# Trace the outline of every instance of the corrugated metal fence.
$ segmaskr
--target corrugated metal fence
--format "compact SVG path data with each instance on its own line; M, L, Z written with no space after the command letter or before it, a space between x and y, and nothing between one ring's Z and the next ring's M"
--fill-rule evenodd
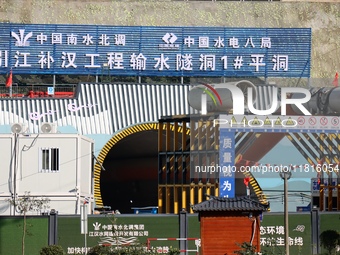
M161 116L168 116L190 114L194 112L187 102L188 93L190 89L190 85L178 84L162 84L158 85L154 84L105 84L83 83L78 86L75 98L25 98L16 99L6 98L0 99L0 125L11 125L15 123L23 124L27 132L38 133L43 123L50 123L56 126L56 132L58 132L58 127L71 126L76 129L79 134L112 134L119 130L135 124L149 122L157 122ZM258 109L266 109L271 104L272 98L272 86L268 85L261 85L257 87L257 99L255 107Z

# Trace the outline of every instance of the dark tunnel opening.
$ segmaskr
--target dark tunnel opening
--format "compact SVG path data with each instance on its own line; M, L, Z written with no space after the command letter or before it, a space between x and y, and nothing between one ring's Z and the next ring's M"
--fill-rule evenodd
M115 145L111 149L107 155L103 163L105 170L101 172L100 184L101 194L104 206L110 206L112 210L118 210L122 213L133 213L132 207L136 207L157 206L158 168L158 134L157 130L150 130L132 134L121 140Z

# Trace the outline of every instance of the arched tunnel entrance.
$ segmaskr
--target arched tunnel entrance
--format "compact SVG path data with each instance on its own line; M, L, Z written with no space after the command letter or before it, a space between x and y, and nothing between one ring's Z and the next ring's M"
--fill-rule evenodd
M94 169L94 193L97 207L110 206L112 210L118 210L122 213L133 213L132 207L136 207L157 206L158 200L158 131L159 123L144 123L128 127L116 133L104 147L98 156L98 160L102 163L103 168L96 162Z
M203 200L203 189L209 195L211 190L218 197L218 176L203 177L201 187L195 178L189 180L187 175L181 179L181 185L176 185L177 182L170 178L177 176L171 169L179 169L182 167L183 172L188 173L188 158L180 155L176 151L182 147L182 142L186 143L184 152L193 149L193 152L198 152L198 146L204 142L206 149L216 143L215 139L211 132L217 132L210 124L200 131L197 129L185 129L175 124L167 123L143 123L128 127L114 134L112 138L107 142L99 154L94 169L94 196L97 207L109 206L113 210L118 210L122 213L133 213L132 207L137 207L158 206L161 213L164 212L163 208L166 203L166 213L176 212L179 204L183 204L182 208L189 208L187 203L194 204ZM251 188L252 192L262 200L266 198L262 196L262 191L257 182L249 172ZM240 173L237 178L236 191L237 195L245 195L243 180L244 173ZM173 144L173 148L161 148L161 154L157 151L159 143L164 145L164 141L167 144ZM196 162L196 157L202 154L204 159L209 160L201 153L197 153L188 157ZM164 173L169 173L169 181L172 183L164 182ZM195 139L195 143L189 146L191 132ZM163 171L159 173L159 155L163 155L160 162ZM217 152L215 149L209 150L212 154L206 155L213 157ZM186 133L178 140L177 133ZM203 141L206 137L210 137L209 143ZM160 175L162 182L157 181ZM198 127L202 128L203 126L199 124ZM177 207L175 211L175 203Z
M112 209L117 209L123 213L128 213L132 212L131 207L157 206L157 167L158 163L157 142L157 130L148 130L143 132L134 133L119 141L116 145L111 148L104 161L103 165L106 170L101 172L101 192L104 205L111 206Z

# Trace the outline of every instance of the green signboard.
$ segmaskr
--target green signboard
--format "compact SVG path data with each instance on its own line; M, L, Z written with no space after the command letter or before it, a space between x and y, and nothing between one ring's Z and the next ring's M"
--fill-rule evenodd
M86 249L85 246L86 245L87 249L96 245L119 246L141 244L146 247L154 248L161 253L167 253L170 247L179 248L179 222L179 216L175 215L170 216L166 215L119 215L115 216L111 215L103 215L99 216L88 216L88 233L86 237L86 244L85 243L85 236L80 234L81 226L79 217L68 217L60 216L58 219L58 242L64 249L67 254L84 254ZM194 239L199 239L199 224L197 215L192 215L188 217L188 234L190 238L195 238L192 240L188 241L188 250L197 250L197 246Z
M81 232L81 225L80 216L58 216L58 242L63 248L66 254L85 254L86 248L92 247L99 244L112 246L139 243L145 246L149 243L150 247L154 248L161 254L166 254L170 247L179 248L179 215L160 215L156 214L144 215L92 215L88 217L88 232L85 246L85 237ZM311 217L310 213L289 213L289 220L290 254L295 254L300 255L311 254L312 246L318 245L312 243L311 232ZM270 254L280 255L284 254L284 214L270 213L265 213L262 220L260 230L260 236L261 250L271 252ZM23 226L23 216L2 216L0 220L0 254L21 254L21 246ZM27 217L27 232L25 244L25 254L39 254L41 248L48 245L48 216ZM188 225L188 249L194 252L188 254L192 254L199 249L197 244L200 237L200 227L199 218L196 213L195 215L188 215L187 221ZM320 227L319 234L326 230L334 230L339 231L340 227L340 212L333 212L331 213L319 213L319 223ZM320 252L325 252L322 248ZM244 240L246 243L250 240Z
M260 238L261 250L271 251L273 254L282 255L286 253L284 251L285 247L285 243L284 218L283 214L265 214L260 229ZM311 254L311 223L310 214L305 214L300 213L296 214L289 214L289 236L290 254Z

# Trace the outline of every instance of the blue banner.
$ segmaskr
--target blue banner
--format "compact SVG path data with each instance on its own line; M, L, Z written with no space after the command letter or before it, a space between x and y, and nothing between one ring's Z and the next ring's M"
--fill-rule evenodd
M151 27L78 25L46 24L24 24L2 23L0 27L0 74L5 74L12 68L14 74L67 74L100 75L141 76L191 76L260 77L310 77L311 29L305 28L237 28L215 27Z
M220 182L220 188L219 186L220 196L222 197L235 198L235 163L234 165L235 159L235 132L231 131L231 132L226 129L220 129L220 148L219 152L220 164L221 169L219 178Z

